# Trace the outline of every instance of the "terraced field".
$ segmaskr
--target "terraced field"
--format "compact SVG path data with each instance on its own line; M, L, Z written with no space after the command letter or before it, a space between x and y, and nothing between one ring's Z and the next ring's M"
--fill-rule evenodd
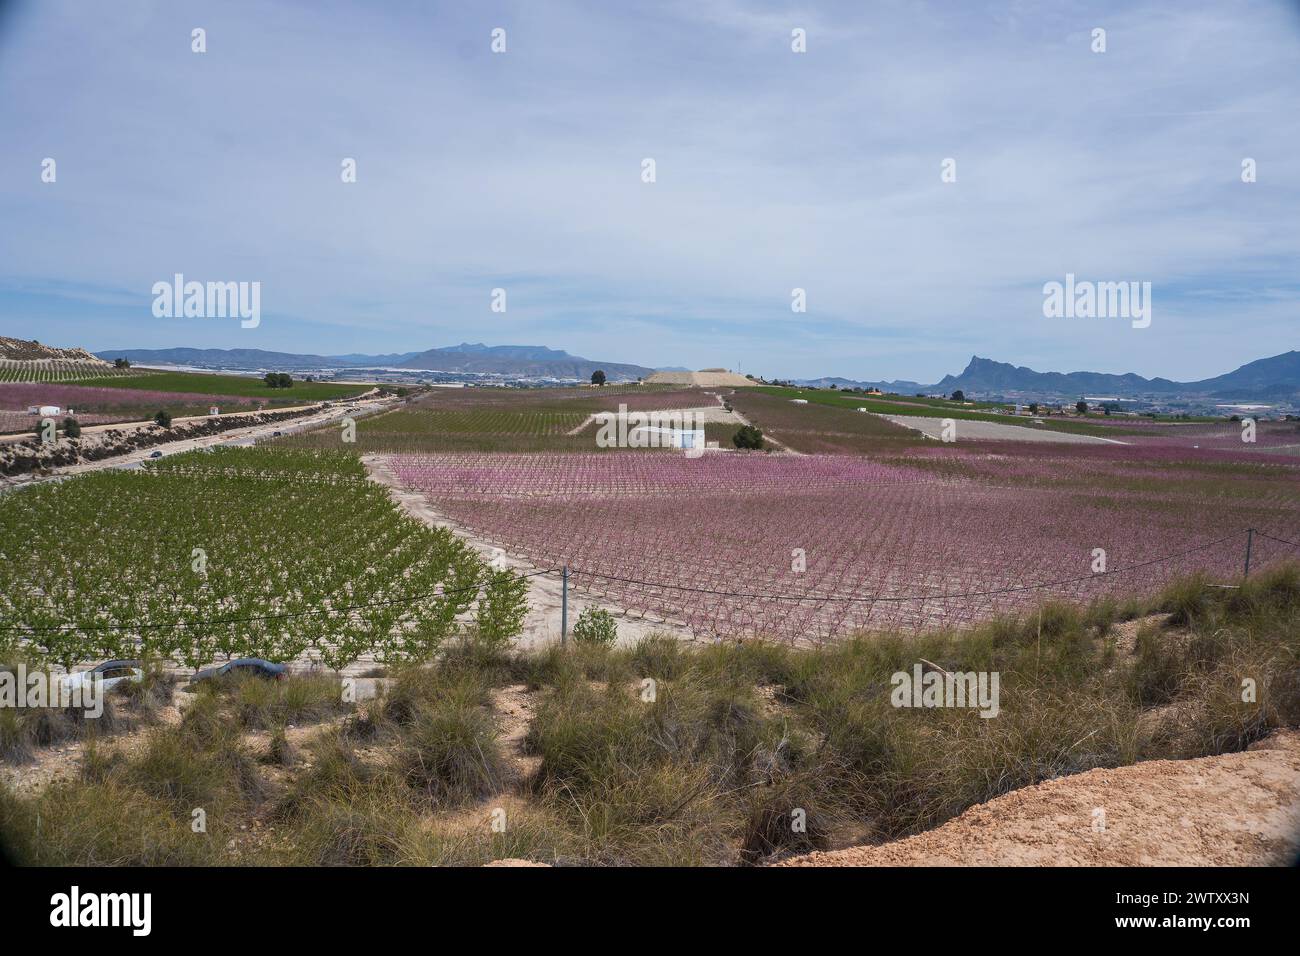
M0 365L0 383L11 382L80 382L130 378L144 373L133 369L121 369L101 363L60 360L35 360L27 361L1 360Z

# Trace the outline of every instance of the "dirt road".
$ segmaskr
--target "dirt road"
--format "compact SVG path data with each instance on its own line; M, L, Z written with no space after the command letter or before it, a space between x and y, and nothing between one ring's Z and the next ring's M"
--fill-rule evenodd
M1049 426L1014 425L983 421L981 420L954 420L955 440L993 440L1027 442L1044 442L1086 444L1129 444L1122 441L1084 434L1070 433L1051 430ZM944 422L949 420L936 417L881 415L886 420L920 432L927 437L942 440Z
M1293 864L1300 849L1300 733L1285 730L1243 752L1183 761L1157 760L1111 770L1095 770L1018 790L973 808L932 831L889 843L796 857L776 864L790 866L920 866L924 865L1101 866L1245 866Z

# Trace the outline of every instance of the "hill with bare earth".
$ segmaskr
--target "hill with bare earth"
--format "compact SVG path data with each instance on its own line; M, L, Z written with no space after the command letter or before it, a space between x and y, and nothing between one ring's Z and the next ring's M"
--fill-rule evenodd
M64 382L136 374L129 368L117 368L112 364L81 348L62 348L45 345L37 341L0 336L0 383Z
M1242 752L1188 760L1151 760L1115 769L1097 769L1017 790L972 808L934 830L889 843L804 855L779 862L780 866L1153 866L1233 866L1294 864L1300 849L1300 732L1282 731Z
M725 369L705 369L698 371L675 372L669 371L656 372L645 380L646 384L689 385L707 387L744 387L759 384L742 375Z
M0 362L76 362L109 367L109 363L97 357L85 349L77 348L60 348L41 344L37 341L0 336Z

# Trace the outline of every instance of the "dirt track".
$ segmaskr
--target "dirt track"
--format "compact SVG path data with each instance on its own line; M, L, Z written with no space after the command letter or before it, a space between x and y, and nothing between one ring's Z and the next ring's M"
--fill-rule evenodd
M1085 434L1056 431L1047 426L1040 430L1028 425L1015 425L977 420L956 420L933 417L890 415L879 416L894 423L920 432L927 437L942 440L944 421L954 421L955 440L990 440L1079 444L1109 444L1124 445L1128 442Z
M1247 752L1183 761L1151 761L1112 770L1096 770L1018 790L973 808L935 830L890 843L796 857L777 864L788 866L920 866L924 865L1103 866L1233 866L1293 864L1300 849L1300 733L1288 730L1256 744Z

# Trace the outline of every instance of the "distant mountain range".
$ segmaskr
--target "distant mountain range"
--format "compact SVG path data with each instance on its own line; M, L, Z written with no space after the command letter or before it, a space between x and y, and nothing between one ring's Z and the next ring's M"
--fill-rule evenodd
M397 365L402 368L488 374L502 374L532 378L542 377L580 379L589 379L594 371L603 370L610 381L633 380L651 375L655 369L635 365L594 361L542 346L490 346L463 343L454 347L427 350L414 355Z
M792 379L795 385L823 388L875 388L885 392L903 395L933 390L934 386L906 380L886 381L860 381L836 376L811 379Z
M1172 395L1203 395L1211 397L1234 399L1287 395L1300 391L1300 350L1254 361L1222 375L1197 381L1179 382L1159 377L1150 379L1131 373L1120 375L1090 372L1055 373L1041 372L974 356L964 371L956 376L947 376L932 387L934 391L947 393L959 389L971 394L1007 393L1011 392L1065 395L1101 395L1121 397L1136 397Z
M137 364L249 370L272 369L345 369L394 368L455 373L495 375L519 378L547 378L589 380L594 371L603 370L608 381L628 381L650 376L656 369L631 364L596 361L542 346L489 346L479 343L463 343L456 346L416 352L376 355L357 354L335 355L300 354L250 349L198 349L190 348L105 350L96 354L107 360L124 357Z
M1176 395L1235 400L1288 400L1300 396L1300 351L1293 351L1251 362L1223 375L1192 382L1178 382L1159 377L1149 379L1133 373L1120 375L1082 371L1069 373L1045 372L974 356L959 375L948 375L933 385L907 381L864 381L838 377L795 380L801 385L874 388L902 394L963 392L972 397L1025 396L1047 397L1112 396L1123 398L1156 398ZM415 352L376 355L356 354L326 356L247 349L119 349L95 353L106 361L123 356L138 364L158 364L247 370L270 369L344 369L393 368L459 374L496 375L514 378L588 380L595 369L603 370L609 381L630 381L650 376L656 369L631 364L595 361L542 346L491 345L465 343L455 346Z
M1043 372L975 356L960 374L947 376L930 386L907 381L871 382L834 378L798 380L798 384L825 387L874 387L901 394L920 392L949 394L958 389L971 397L991 397L1014 394L1042 396L1111 396L1126 398L1173 396L1203 396L1212 398L1278 400L1300 394L1300 350L1254 361L1228 373L1200 381L1178 382L1159 377L1150 379L1131 373L1121 375L1091 372Z

